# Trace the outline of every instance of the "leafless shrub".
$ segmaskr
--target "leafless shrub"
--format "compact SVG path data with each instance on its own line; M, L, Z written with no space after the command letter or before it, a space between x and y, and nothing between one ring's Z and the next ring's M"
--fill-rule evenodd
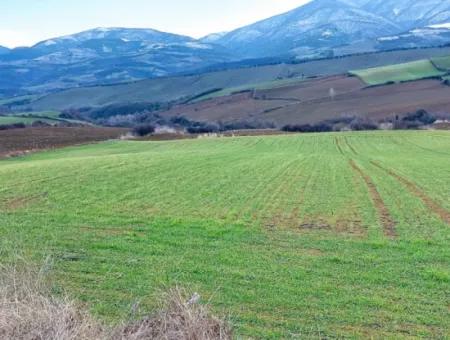
M114 335L113 340L143 340L147 339L166 340L227 340L232 338L232 333L227 323L222 320L211 315L207 307L198 303L200 298L199 294L194 294L187 302L187 296L189 296L185 290L179 288L175 288L170 290L162 296L162 303L166 306L161 306L162 311L139 322L124 326L118 329Z
M42 271L36 271L24 266L18 267L1 267L0 276L0 339L31 340L76 340L105 339L102 328L85 312L72 301L65 296L56 298L51 296L49 286L46 281Z
M125 323L115 328L107 327L92 318L86 311L65 295L55 296L51 294L51 287L48 283L45 267L39 271L30 269L27 265L21 266L0 267L0 339L31 340L144 340L148 339L165 340L210 340L214 339L227 340L232 338L232 333L227 323L222 320L211 315L207 306L199 304L200 295L195 294L187 301L187 292L179 288L172 289L161 296L161 311L138 322Z

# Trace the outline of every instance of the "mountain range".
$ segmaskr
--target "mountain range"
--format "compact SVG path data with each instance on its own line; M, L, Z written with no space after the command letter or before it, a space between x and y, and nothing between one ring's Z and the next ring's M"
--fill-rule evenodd
M235 65L246 59L278 58L284 60L319 58L392 49L436 46L450 44L450 0L314 0L305 5L283 14L228 32L211 34L201 39L162 32L153 29L99 28L67 36L47 40L30 47L8 49L0 46L0 96L17 95L27 93L40 93L72 87L101 84L110 84L184 73L192 73L210 66L231 63Z

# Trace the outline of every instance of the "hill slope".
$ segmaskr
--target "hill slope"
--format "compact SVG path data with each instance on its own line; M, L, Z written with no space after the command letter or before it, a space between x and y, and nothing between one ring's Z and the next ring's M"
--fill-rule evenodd
M250 88L255 84L282 79L315 77L342 74L354 69L362 69L392 64L396 64L434 57L450 55L450 48L435 48L431 49L419 49L385 52L334 59L313 61L296 64L283 64L237 69L206 73L199 75L153 79L127 84L122 84L111 86L98 86L72 89L48 95L23 106L22 109L31 108L36 111L51 110L60 110L72 108L94 107L131 102L165 102L191 98L214 90L244 87Z
M336 54L346 54L350 48L354 52L358 51L385 50L388 46L377 44L377 39L384 36L391 36L415 29L421 29L428 26L450 22L450 0L377 0L373 1L363 0L315 0L307 4L284 14L255 23L228 33L214 41L235 51L244 57L268 56L283 54L292 54L302 58L309 56ZM409 44L397 42L396 47L432 46L437 44L439 40L423 37L420 44L409 40ZM450 40L446 36L448 44Z
M232 55L219 46L197 42L192 38L146 29L100 28L69 36L47 40L29 48L18 48L0 56L0 92L20 89L35 92L43 92L82 85L115 83L162 76L196 69L215 64L233 60Z
M5 54L10 52L11 51L7 48L3 46L0 46L0 55Z

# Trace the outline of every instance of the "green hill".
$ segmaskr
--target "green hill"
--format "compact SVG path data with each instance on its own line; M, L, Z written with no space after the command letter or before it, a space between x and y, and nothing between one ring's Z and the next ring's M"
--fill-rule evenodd
M316 60L294 64L284 64L232 69L189 76L151 79L133 83L108 86L98 86L72 89L47 95L23 106L37 111L52 110L60 111L71 108L96 107L121 103L152 102L167 102L191 99L214 91L223 90L222 94L228 94L239 89L246 89L250 87L254 87L258 84L293 78L302 78L343 74L354 69L363 69L407 62L450 54L450 47L444 48L419 49L384 52L323 60Z
M391 65L381 67L350 71L350 74L357 76L363 80L368 85L381 85L394 82L400 82L416 80L442 76L447 73L437 69L430 60L420 60L408 63Z

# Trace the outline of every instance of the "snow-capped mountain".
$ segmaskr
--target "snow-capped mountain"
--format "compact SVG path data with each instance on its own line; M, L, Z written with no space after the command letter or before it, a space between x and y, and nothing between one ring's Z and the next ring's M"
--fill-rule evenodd
M0 95L48 91L86 85L108 84L210 69L231 65L252 65L271 60L300 59L335 56L356 53L404 48L426 47L450 44L450 0L313 0L305 5L283 14L228 32L211 34L197 40L190 37L157 31L152 29L99 28L71 35L46 40L28 48L7 49L0 47Z
M401 34L391 36L381 37L377 39L377 49L384 50L403 48L412 48L434 46L440 46L449 44L450 40L450 23L442 24L433 25L421 28L416 28Z
M1 46L0 47L0 55L3 54L9 53L9 49L5 47Z
M220 32L216 33L213 33L199 39L201 42L208 43L215 43L229 33L227 32Z
M14 49L0 56L0 91L12 83L9 79L14 79L14 87L18 83L23 87L33 91L40 90L44 91L83 85L114 83L169 75L181 72L187 72L214 64L226 62L234 59L232 55L222 47L198 41L192 38L148 29L98 28L72 35L51 39L41 42L30 48L20 48Z
M405 30L437 24L450 21L450 0L369 0L359 0L361 7L365 10L376 14L394 22Z
M422 28L443 23L450 22L450 0L315 0L305 5L288 12L233 31L215 41L245 57L252 57L271 56L283 53L288 54L293 54L299 57L321 56L332 55L341 51L351 50L354 45L369 51L381 46L377 43L377 38L392 36L406 32L416 28Z

